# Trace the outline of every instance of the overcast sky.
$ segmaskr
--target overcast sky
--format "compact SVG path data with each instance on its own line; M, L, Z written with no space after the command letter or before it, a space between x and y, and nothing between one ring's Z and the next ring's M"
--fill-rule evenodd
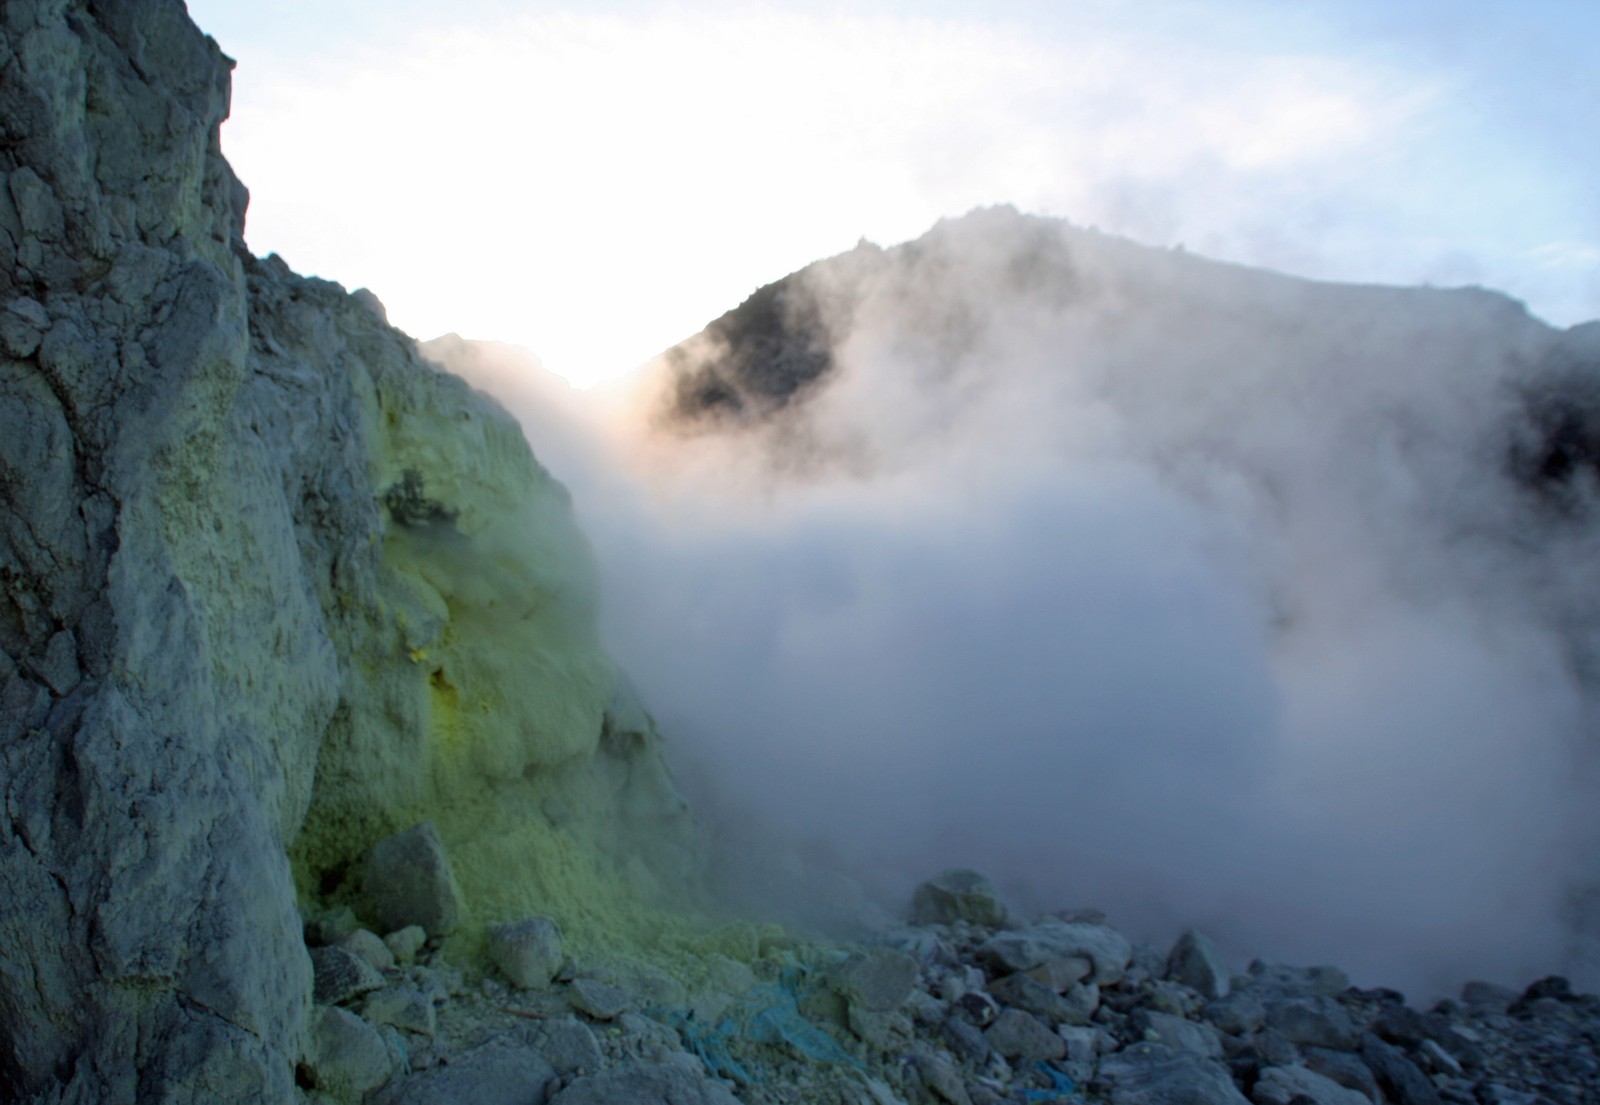
M523 344L579 384L623 373L738 302L757 286L866 237L885 245L917 236L940 217L999 202L1160 244L1333 280L1487 285L1507 290L1559 326L1600 316L1600 5L1592 0L1209 2L746 4L427 2L420 0L190 0L191 14L239 64L223 148L252 193L247 239L256 253L280 252L295 269L377 292L396 324L422 339L446 332Z

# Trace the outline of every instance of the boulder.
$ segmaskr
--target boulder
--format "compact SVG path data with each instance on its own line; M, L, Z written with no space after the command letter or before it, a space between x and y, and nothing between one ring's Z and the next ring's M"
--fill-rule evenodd
M911 922L920 925L965 923L981 927L996 928L1006 924L1008 912L993 886L979 873L966 869L949 869L918 886L912 895Z
M1141 1043L1101 1059L1092 1088L1112 1105L1249 1105L1222 1064L1158 1044Z
M374 844L367 858L363 887L387 932L413 925L421 926L430 937L446 935L458 925L462 911L461 897L444 846L432 822L424 821Z
M383 974L359 955L343 947L333 946L313 949L310 954L313 967L313 998L318 1004L335 1005L344 1003L384 986Z
M1211 940L1202 933L1192 929L1183 933L1170 952L1166 964L1166 976L1195 990L1207 999L1214 1000L1227 996L1230 989L1230 975L1225 962Z
M1256 1105L1290 1105L1300 1098L1308 1099L1310 1105L1371 1105L1370 1101L1360 1093L1342 1086L1328 1078L1303 1067L1268 1067L1262 1071L1252 1091L1252 1099ZM1303 1100L1299 1105L1309 1105Z
M568 992L569 1002L574 1009L597 1020L607 1021L614 1020L628 1010L631 1005L630 995L620 987L594 978L578 978L571 982Z
M1359 1036L1348 1012L1334 999L1316 994L1300 994L1271 1000L1267 1004L1266 1026L1294 1044L1341 1050L1353 1050L1358 1044Z
M557 1072L537 1051L507 1037L491 1041L454 1057L448 1064L399 1079L379 1091L371 1105L542 1105L546 1100L546 1086Z
M564 959L560 932L555 923L547 918L527 918L522 920L490 925L487 929L487 941L489 958L513 985L526 989L547 986L561 969Z
M340 1101L360 1102L367 1093L381 1085L389 1078L393 1068L392 1058L382 1037L374 1027L346 1009L318 1005L311 1018L308 1051L300 1066L301 1073L312 1087Z
M1065 1054L1065 1041L1037 1018L1020 1010L1007 1008L1002 1010L994 1022L984 1033L986 1040L993 1049L1008 1059L1025 1064L1062 1058Z
M1133 946L1122 934L1109 926L1086 923L1049 920L1019 930L997 934L979 946L978 957L996 971L1004 973L1027 972L1053 960L1080 958L1089 960L1094 966L1088 980L1099 985L1111 985L1121 980L1132 958Z

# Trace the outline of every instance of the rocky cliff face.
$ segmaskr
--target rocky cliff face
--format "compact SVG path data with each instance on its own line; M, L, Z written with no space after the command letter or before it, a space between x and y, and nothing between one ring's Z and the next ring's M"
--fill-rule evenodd
M568 920L573 930L613 938L652 877L608 857L618 840L647 834L654 876L673 883L693 876L692 829L658 758L652 724L631 699L595 640L592 569L562 488L538 465L515 423L491 401L423 362L372 299L252 258L242 244L245 192L219 153L218 127L227 114L230 63L173 0L128 3L13 0L0 13L0 779L0 1098L82 1102L292 1101L312 990L300 910L340 902L367 912L359 865L377 839L428 818L451 850L467 913L455 939L469 952L486 921L537 911Z

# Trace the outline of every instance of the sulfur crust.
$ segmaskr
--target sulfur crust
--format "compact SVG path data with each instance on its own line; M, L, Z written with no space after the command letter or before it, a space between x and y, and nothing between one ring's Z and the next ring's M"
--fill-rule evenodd
M598 641L594 571L588 547L573 521L565 490L538 464L515 422L487 398L445 373L361 374L369 477L384 504L369 593L337 601L353 646L342 708L323 745L311 809L290 852L304 909L346 902L362 913L361 860L373 841L425 818L434 822L446 846L466 905L464 922L444 945L447 956L470 969L480 965L485 924L534 914L555 918L572 953L586 961L646 960L684 973L707 940L730 951L760 948L753 937L712 934L674 890L693 881L688 872L655 871L652 878L627 862L629 825L662 813L675 831L688 823L654 746L643 748L634 767L603 766L599 743L618 677Z

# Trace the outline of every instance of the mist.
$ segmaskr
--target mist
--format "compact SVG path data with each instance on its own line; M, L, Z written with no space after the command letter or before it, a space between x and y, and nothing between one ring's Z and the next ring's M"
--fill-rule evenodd
M919 879L956 864L983 870L1021 910L1100 907L1125 931L1163 946L1190 924L1212 933L1240 970L1251 957L1341 965L1359 981L1433 997L1473 977L1515 984L1558 970L1593 988L1600 973L1573 911L1597 873L1592 656L1600 639L1592 482L1581 464L1541 483L1541 395L1574 395L1571 349L1600 345L1587 331L1557 332L1490 291L1333 286L1224 265L998 209L942 223L918 242L886 251L864 246L787 279L780 339L826 349L827 371L789 395L694 423L664 417L684 371L725 372L731 351L709 330L610 393L573 393L509 350L456 342L429 352L501 398L522 418L538 455L568 485L601 567L608 644L649 704L725 862L756 897L855 908L843 871L893 911Z

